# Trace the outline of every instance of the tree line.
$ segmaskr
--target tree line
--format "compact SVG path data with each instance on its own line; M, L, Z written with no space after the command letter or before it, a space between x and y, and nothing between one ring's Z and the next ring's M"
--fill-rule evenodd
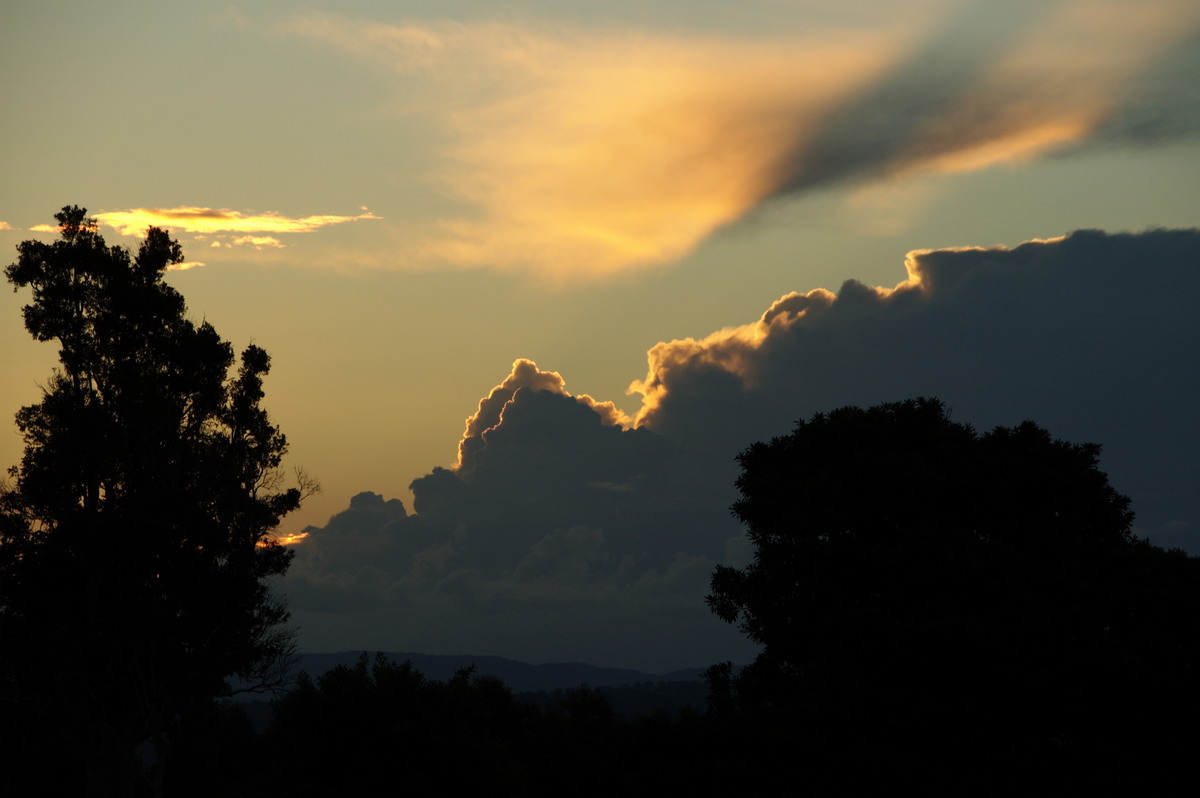
M502 683L464 671L446 682L429 681L408 664L368 660L309 678L275 701L272 725L260 732L228 697L230 676L262 689L280 685L293 647L285 607L270 594L266 579L285 572L291 555L271 533L316 484L280 470L288 443L262 406L269 355L252 344L237 357L209 324L188 321L183 297L162 279L183 252L165 231L151 227L136 252L107 244L84 209L71 205L59 212L57 242L23 241L5 277L33 294L23 319L34 339L59 343L59 364L38 402L17 412L25 453L0 487L0 707L5 740L0 791L15 795L370 795L441 792L451 785L483 794L824 794L907 783L934 791L1007 792L1035 785L1077 788L1143 782L1187 762L1196 735L1187 728L1200 702L1200 560L1135 537L1130 503L1099 468L1099 446L1061 441L1032 422L979 433L931 397L817 414L786 434L743 451L735 512L754 546L754 561L744 569L717 567L707 601L713 611L762 646L759 657L743 669L726 662L709 668L705 706L626 718L600 692L583 688L538 704L516 698Z

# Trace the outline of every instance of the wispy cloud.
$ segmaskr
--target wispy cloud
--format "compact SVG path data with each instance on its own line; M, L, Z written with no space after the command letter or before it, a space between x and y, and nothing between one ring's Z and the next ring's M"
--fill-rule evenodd
M10 230L14 229L12 225L6 221L0 220L0 230Z
M460 264L533 270L558 280L607 274L677 260L719 227L735 222L771 199L847 183L862 184L915 172L953 173L1038 158L1108 136L1154 75L1153 67L1198 24L1196 4L1175 0L1064 2L1018 4L988 19L989 4L966 3L951 20L919 20L904 30L822 31L764 41L712 36L706 38L499 24L388 25L327 14L295 16L282 29L431 82L439 90L418 109L435 115L451 136L433 180L479 211L469 217L447 218L423 247L426 257ZM1195 124L1166 111L1157 129L1194 132Z
M311 232L325 226L360 220L381 218L367 211L354 216L320 215L294 218L275 213L247 213L226 209L184 206L172 208L139 208L123 211L98 213L94 216L100 223L113 228L124 235L142 235L149 226L197 234L242 233L247 235L233 241L261 246L280 246L278 239L252 236L257 233L269 233L282 234Z
M271 236L240 236L232 240L232 244L237 245L250 245L256 248L281 248L285 246L278 238Z
M723 39L687 40L652 35L521 28L498 24L395 27L325 15L295 20L288 29L407 73L418 72L445 90L433 111L450 136L433 182L482 211L476 216L443 220L440 234L425 240L424 256L457 264L519 269L531 267L553 277L609 273L679 258L716 227L735 221L771 191L783 141L794 142L806 124L881 72L897 54L897 44L880 33L837 36L820 42L789 39L755 44Z

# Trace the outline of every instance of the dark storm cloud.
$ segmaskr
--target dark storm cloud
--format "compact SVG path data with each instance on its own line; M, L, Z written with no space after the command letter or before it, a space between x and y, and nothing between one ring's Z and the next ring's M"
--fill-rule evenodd
M983 428L1033 419L1063 438L1104 444L1104 462L1117 488L1133 496L1142 532L1200 552L1200 528L1191 496L1200 480L1200 424L1192 407L1200 389L1200 325L1193 303L1200 290L1200 233L1194 230L1122 235L1080 231L1062 240L1029 243L1013 249L915 251L908 258L909 280L888 291L848 281L836 296L820 291L781 297L757 323L706 338L662 343L651 350L648 376L634 386L646 396L638 423L674 440L702 428L712 432L692 439L720 453L781 432L797 418L845 404L867 405L919 395L937 395L952 407L957 418Z
M1009 248L910 252L907 280L890 290L847 281L837 294L819 290L782 296L754 323L695 339L659 343L650 351L648 377L634 386L645 398L636 429L615 422L609 406L567 393L561 376L519 360L467 423L462 467L435 470L412 483L417 515L374 494L362 494L322 529L311 529L283 586L308 640L330 647L356 646L448 652L477 651L540 660L572 659L661 669L747 656L750 650L734 630L712 620L702 600L715 563L743 564L748 552L727 509L734 498L735 455L752 442L788 432L797 419L847 404L864 405L934 394L950 405L956 418L984 429L1033 419L1059 437L1104 444L1103 464L1116 488L1133 496L1141 527L1159 543L1200 549L1194 487L1200 483L1200 424L1194 406L1200 391L1200 323L1193 306L1200 293L1200 232L1193 230L1120 235L1091 232Z

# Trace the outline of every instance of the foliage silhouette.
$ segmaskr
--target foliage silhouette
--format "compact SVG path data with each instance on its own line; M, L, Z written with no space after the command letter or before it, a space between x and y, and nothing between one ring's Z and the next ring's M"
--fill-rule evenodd
M267 795L308 796L348 796L390 794L402 791L418 795L440 793L453 786L477 794L515 795L524 792L523 757L531 712L514 702L510 691L496 678L474 676L471 669L463 669L446 683L428 680L408 663L397 664L378 654L372 663L365 653L354 667L339 666L314 680L303 673L296 688L275 702L275 720L265 736L274 764L257 787Z
M235 376L233 350L207 322L197 325L186 319L184 298L163 280L164 271L183 260L181 248L166 232L151 226L136 253L106 243L83 208L67 207L57 214L60 238L51 244L30 240L18 245L19 259L4 270L14 289L32 288L33 301L23 309L26 328L39 341L58 340L61 369L52 376L40 402L19 410L16 420L25 442L24 455L0 491L0 628L6 700L35 703L62 735L63 750L83 752L89 794L132 793L144 775L152 793L162 789L168 743L183 717L227 690L225 678L235 674L251 684L263 684L291 647L284 606L270 596L265 579L286 570L291 553L273 542L268 534L314 485L302 477L300 488L283 488L278 468L288 443L260 405L269 355L253 344L244 350Z
M1180 753L1165 719L1168 706L1198 707L1194 673L1200 661L1200 562L1178 551L1164 552L1131 535L1130 500L1116 492L1098 466L1099 446L1059 441L1031 422L982 434L952 420L939 400L919 399L865 409L847 407L800 422L791 434L753 445L740 455L739 499L732 508L755 546L754 561L743 570L719 566L712 577L709 607L764 647L756 661L736 676L728 665L708 671L714 707L759 730L766 745L800 748L831 781L881 771L943 786L972 779L978 787L1050 777L1074 780L1132 776L1144 756Z
M722 730L695 711L682 711L674 718L662 712L621 719L602 691L587 687L558 691L548 703L523 700L495 678L477 676L467 667L445 682L427 679L408 662L397 664L378 654L372 662L365 653L354 667L340 666L315 679L302 676L296 689L274 702L275 719L263 738L264 759L255 778L235 786L244 793L265 796L350 796L406 793L420 795L455 793L508 796L714 794L739 794L725 774L708 768L728 743Z

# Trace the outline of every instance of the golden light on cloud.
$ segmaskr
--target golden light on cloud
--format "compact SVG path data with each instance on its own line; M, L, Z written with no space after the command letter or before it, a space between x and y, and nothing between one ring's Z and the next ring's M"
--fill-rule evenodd
M809 323L811 318L829 310L837 300L837 296L828 290L819 288L804 293L792 292L775 301L756 322L718 330L701 339L688 338L656 343L647 353L647 377L633 381L626 390L626 395L639 394L642 398L641 407L633 421L633 426L640 426L653 416L666 397L669 388L662 377L684 363L702 363L738 377L745 388L757 385L756 365L759 359L754 355L768 340L773 333ZM890 293L890 289L874 289L882 295Z
M901 39L878 32L753 44L717 38L694 40L639 34L530 29L494 23L475 25L391 26L321 15L302 17L287 25L288 32L316 39L407 73L420 71L444 91L435 112L451 136L433 182L480 210L476 218L444 218L439 232L421 245L425 258L462 265L535 270L553 280L610 274L680 258L717 227L736 221L774 189L779 161L805 134L810 122L885 69L902 48Z
M952 152L929 159L923 166L944 173L956 173L976 171L997 165L1027 162L1056 149L1084 139L1094 126L1094 120L1076 119L1018 128L1009 135L986 140L975 146Z
M307 531L297 533L282 535L273 538L273 542L283 546L290 546L300 544L310 535Z
M0 220L0 231L12 230L13 226L9 223L5 221Z
M250 245L259 248L282 248L285 246L279 239L272 236L242 236L233 239L231 244L238 245Z
M485 210L481 220L447 222L445 238L430 247L451 259L515 266L532 261L556 275L569 263L600 274L678 259L716 228L737 220L772 190L777 163L787 148L804 135L806 120L887 63L880 49L865 57L855 49L780 47L749 57L713 43L694 48L671 43L648 46L648 52L602 52L565 59L520 98L455 114L450 122L459 144L450 148L441 180L452 192ZM830 67L823 85L777 86L777 75L814 70L819 61ZM713 61L730 65L725 75L712 74Z
M1130 2L1064 0L995 33L980 16L952 29L929 17L854 32L818 30L804 36L746 39L718 35L685 37L627 31L489 23L383 24L327 14L298 16L280 26L285 33L310 38L391 68L406 79L424 81L428 89L407 111L433 116L450 137L429 179L473 210L441 218L437 232L417 245L423 261L536 272L551 281L602 276L679 260L720 227L736 222L771 198L844 185L864 186L899 175L962 172L1027 161L1087 140L1113 112L1140 72L1198 21L1195 5L1173 0Z
M147 227L153 226L175 231L204 234L227 233L273 233L278 234L311 232L325 226L361 220L380 219L369 211L353 216L321 215L292 218L275 213L245 214L234 210L184 206L173 208L139 208L126 211L117 211L94 214L97 221L116 230L124 235L143 235ZM259 243L248 237L244 243ZM265 244L269 246L280 245L277 239L271 239L276 244Z
M997 165L1027 162L1089 139L1114 111L1136 75L1200 22L1200 7L1175 0L1151 0L1143 4L1110 0L1071 0L1048 7L1045 15L995 60L984 67L968 91L937 115L921 122L915 141L899 160L902 169L927 169L944 173L976 171Z

